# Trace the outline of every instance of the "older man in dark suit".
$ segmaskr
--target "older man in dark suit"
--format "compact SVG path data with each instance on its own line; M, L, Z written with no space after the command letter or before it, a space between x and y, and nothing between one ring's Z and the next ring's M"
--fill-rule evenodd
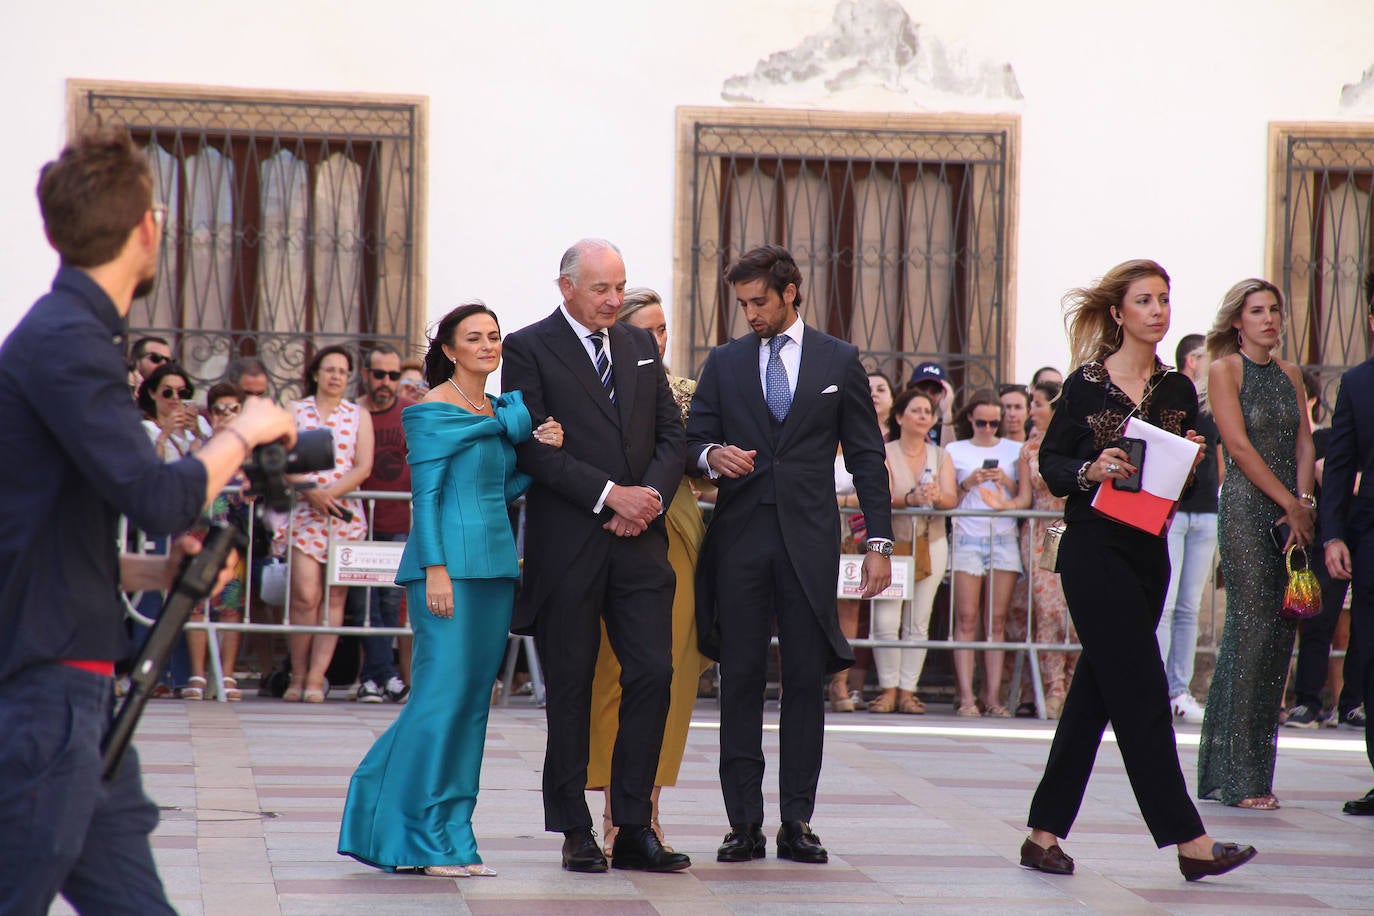
M616 323L625 288L625 267L617 248L604 240L584 239L563 256L558 282L564 303L548 317L505 338L503 388L520 390L532 415L558 417L566 432L561 450L530 441L517 448L518 467L535 480L527 496L524 576L512 627L535 633L548 687L548 741L543 777L546 830L564 832L563 867L578 872L606 872L607 860L596 841L585 797L592 685L603 617L611 644L622 666L620 728L611 759L611 811L618 831L612 864L617 868L675 872L691 865L688 856L666 850L651 829L651 795L670 697L671 663L671 607L676 579L668 560L663 496L675 493L684 468L684 434L655 340L647 331Z
M1343 375L1333 414L1322 477L1322 497L1319 513L1320 530L1328 536L1324 543L1325 565L1334 579L1352 580L1350 652L1357 653L1356 677L1366 703L1374 696L1374 357L1352 368ZM1363 797L1345 803L1343 812L1354 815L1374 815L1374 789ZM1369 326L1374 332L1374 271L1365 279ZM1374 735L1366 726L1366 749L1370 762L1374 765Z
M824 722L823 686L828 674L848 668L855 658L838 625L836 605L840 527L834 496L833 467L837 445L842 447L867 522L869 551L862 566L863 597L872 597L890 584L892 539L890 499L884 449L858 348L805 325L799 315L802 277L789 251L779 246L763 246L747 253L725 274L753 332L713 350L701 372L687 427L689 469L720 479L716 510L703 545L697 582L698 628L702 652L721 663L721 783L731 829L718 852L718 861L746 861L764 856L762 716L767 652L775 619L780 641L783 691L779 777L782 822L777 837L777 856L810 863L826 862L829 855L809 826L821 766Z

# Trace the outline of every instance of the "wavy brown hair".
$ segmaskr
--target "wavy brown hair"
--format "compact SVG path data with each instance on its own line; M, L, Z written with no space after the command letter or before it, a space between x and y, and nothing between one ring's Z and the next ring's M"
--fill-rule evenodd
M1111 315L1112 308L1120 307L1131 284L1140 279L1153 276L1162 279L1167 286L1171 285L1170 277L1161 265L1149 259L1133 259L1114 266L1093 285L1070 290L1062 300L1065 324L1070 345L1072 365L1070 371L1088 362L1101 361L1120 347L1122 342L1121 330Z

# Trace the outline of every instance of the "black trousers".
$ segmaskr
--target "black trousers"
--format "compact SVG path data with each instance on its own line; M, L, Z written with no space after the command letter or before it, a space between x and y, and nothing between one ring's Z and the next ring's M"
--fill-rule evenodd
M1351 666L1347 654L1346 678L1360 685L1362 700L1367 700L1374 692L1374 499L1358 499L1353 517L1347 527L1352 563L1351 632L1350 648L1356 653L1355 678L1351 677ZM1366 749L1369 762L1374 766L1374 733L1366 727Z
M1301 622L1294 679L1295 703L1321 709L1320 694L1326 682L1332 640L1350 583L1346 580L1334 579L1327 573L1320 545L1309 548L1310 562L1322 589L1322 610L1320 614ZM1339 697L1332 698L1340 717L1363 702L1358 670L1358 654L1352 639L1347 649L1343 667L1343 686Z
M565 604L542 611L535 623L536 644L546 683L548 740L542 781L546 830L560 832L591 826L592 821L585 795L586 789L593 677L600 643L600 619L604 617L609 640L621 665L620 727L611 759L611 806L613 823L647 825L651 819L651 797L669 704L672 674L671 613L676 578L667 559L665 533L659 524L636 538L621 538L608 534L608 558L581 593L567 595Z
M1071 521L1062 539L1058 559L1064 595L1083 647L1041 780L1031 803L1028 825L1066 838L1076 819L1105 727L1111 722L1134 794L1155 843L1161 847L1197 838L1206 832L1190 798L1177 755L1165 673L1154 635L1170 578L1166 540L1105 520Z
M775 619L780 643L782 685L779 778L781 820L811 820L822 761L824 734L824 686L830 646L815 611L806 598L787 553L775 506L762 505L753 513L729 545L721 545L714 586L720 626L721 720L719 771L727 816L732 825L764 823L763 780L766 764L762 747L763 711L769 646ZM836 613L833 603L823 612Z

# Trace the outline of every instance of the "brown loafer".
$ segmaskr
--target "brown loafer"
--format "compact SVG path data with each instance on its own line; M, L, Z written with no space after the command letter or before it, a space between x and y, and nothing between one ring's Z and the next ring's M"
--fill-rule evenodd
M1213 859L1198 859L1187 857L1180 853L1178 857L1180 871L1188 882L1196 881L1204 877L1221 875L1247 862L1257 854L1256 848L1248 845L1243 846L1233 843L1215 842L1213 848Z
M1047 849L1038 845L1028 837L1023 843L1020 852L1020 866L1037 870L1050 874L1071 875L1074 871L1074 862L1057 843Z

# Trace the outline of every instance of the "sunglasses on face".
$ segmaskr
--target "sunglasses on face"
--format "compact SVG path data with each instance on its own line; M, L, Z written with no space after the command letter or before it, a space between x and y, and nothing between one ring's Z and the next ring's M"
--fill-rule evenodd
M154 366L163 364L171 361L171 357L156 353L147 353L141 358L149 360Z
M971 421L973 426L977 428L996 428L1001 425L999 420L991 420L975 419Z
M399 381L402 375L401 371L389 371L377 369L370 369L371 377L376 380L389 379L394 382Z
M170 399L174 397L184 400L192 399L193 395L189 388L176 388L166 387L160 390L160 396L165 399Z
M230 416L240 413L241 405L235 402L228 402L213 405L211 409L214 414L221 416Z

